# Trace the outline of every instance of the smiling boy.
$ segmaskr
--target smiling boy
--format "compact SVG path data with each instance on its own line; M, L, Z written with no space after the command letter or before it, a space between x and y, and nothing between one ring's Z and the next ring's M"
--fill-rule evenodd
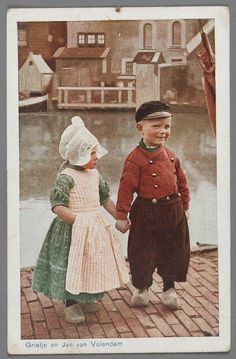
M178 159L174 153L164 146L170 135L172 114L169 105L158 101L151 101L142 104L135 114L136 126L142 137L138 146L130 153L125 161L120 183L116 208L117 212L116 228L123 233L130 227L128 243L128 257L131 273L132 283L135 288L132 298L132 305L137 306L145 306L149 304L149 293L148 289L152 284L155 269L163 280L163 288L162 303L169 308L178 309L181 305L173 282L178 281L185 281L188 269L190 256L189 233L187 220L189 203L189 190L186 177ZM137 193L137 196L133 203L133 193Z

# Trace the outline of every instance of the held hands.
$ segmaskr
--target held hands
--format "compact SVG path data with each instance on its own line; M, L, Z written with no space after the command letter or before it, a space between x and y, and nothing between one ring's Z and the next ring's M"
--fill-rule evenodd
M124 234L125 233L130 229L131 223L129 219L119 219L116 221L115 228L118 230L122 233Z

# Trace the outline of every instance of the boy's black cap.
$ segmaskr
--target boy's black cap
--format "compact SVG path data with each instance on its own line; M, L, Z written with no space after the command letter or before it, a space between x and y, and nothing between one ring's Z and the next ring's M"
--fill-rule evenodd
M172 116L171 109L169 105L165 103L158 101L151 101L143 103L136 112L135 116L136 122L146 119L160 118Z

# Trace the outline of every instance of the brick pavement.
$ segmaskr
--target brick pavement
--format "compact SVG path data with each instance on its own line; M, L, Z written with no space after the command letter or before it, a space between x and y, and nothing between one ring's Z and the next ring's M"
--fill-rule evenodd
M117 290L109 291L101 301L102 307L98 313L85 314L86 322L75 325L66 322L63 317L63 302L59 300L52 300L40 294L35 294L31 289L33 268L22 268L21 273L21 329L22 339L39 339L112 338L171 337L179 337L218 336L218 274L217 251L206 254L196 254L191 256L190 266L187 283L176 283L176 289L181 299L181 309L174 311L170 311L163 307L160 301L162 290L162 279L155 273L154 282L150 291L150 305L145 308L136 308L131 306L131 294L133 289L131 284Z

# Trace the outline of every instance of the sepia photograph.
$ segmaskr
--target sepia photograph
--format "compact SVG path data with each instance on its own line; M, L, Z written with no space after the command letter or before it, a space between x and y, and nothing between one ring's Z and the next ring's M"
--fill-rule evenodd
M85 8L45 9L10 9L7 16L7 67L8 89L7 97L8 189L8 354L146 353L230 351L230 229L229 175L229 12L225 6L183 7L90 8L88 13Z

